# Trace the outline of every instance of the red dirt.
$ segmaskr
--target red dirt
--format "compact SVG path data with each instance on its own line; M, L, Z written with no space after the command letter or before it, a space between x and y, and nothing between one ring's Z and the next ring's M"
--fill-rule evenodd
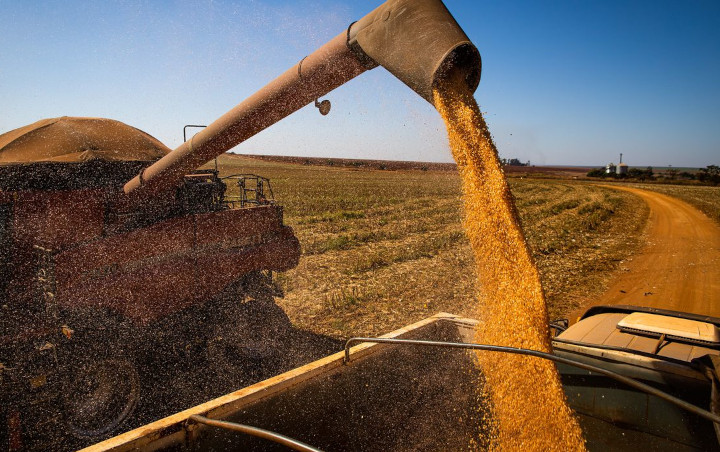
M611 186L616 189L628 191L642 198L650 208L650 216L645 230L647 243L638 254L624 263L622 269L612 281L606 291L593 305L622 304L647 306L720 317L720 227L700 211L680 200L663 194L634 188ZM570 319L575 319L584 309L573 313Z

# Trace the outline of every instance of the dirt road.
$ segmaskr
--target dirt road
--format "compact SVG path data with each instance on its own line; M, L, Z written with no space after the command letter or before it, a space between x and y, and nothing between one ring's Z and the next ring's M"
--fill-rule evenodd
M642 198L650 207L650 215L645 233L647 242L638 254L624 262L618 275L612 280L608 289L593 305L606 304L624 304L648 306L720 317L720 227L697 209L678 199L658 193L639 189L623 187L612 187L630 192ZM578 317L572 314L572 320Z

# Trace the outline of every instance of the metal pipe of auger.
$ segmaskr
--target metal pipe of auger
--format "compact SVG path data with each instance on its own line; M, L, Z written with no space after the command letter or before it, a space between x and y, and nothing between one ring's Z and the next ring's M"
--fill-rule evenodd
M133 202L145 202L156 194L180 184L185 174L195 169L312 102L319 97L342 85L368 69L347 45L347 30L321 47L241 103L210 124L174 150L143 170L140 174L125 184L123 189Z

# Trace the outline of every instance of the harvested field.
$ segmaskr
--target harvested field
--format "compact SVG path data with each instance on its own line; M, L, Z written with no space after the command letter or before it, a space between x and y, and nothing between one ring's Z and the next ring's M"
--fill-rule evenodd
M454 172L430 171L380 171L303 165L255 160L236 156L224 156L219 160L222 174L254 172L270 178L276 197L285 208L286 222L294 227L303 247L303 256L298 268L275 277L287 295L278 301L297 327L339 338L355 335L378 335L441 311L472 316L475 278L473 271L462 271L473 267L471 251L461 225L460 180ZM586 304L602 291L609 274L637 247L648 209L636 196L607 188L571 181L512 179L511 185L529 242L540 271L552 318L563 316L576 306Z

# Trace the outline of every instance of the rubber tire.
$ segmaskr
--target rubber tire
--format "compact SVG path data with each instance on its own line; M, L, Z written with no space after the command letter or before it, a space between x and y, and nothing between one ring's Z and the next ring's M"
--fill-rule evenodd
M282 367L286 339L291 327L291 323L285 312L270 299L255 299L238 305L233 309L226 309L214 328L207 345L207 354L210 365L220 379L241 384L261 378L266 378Z
M110 356L86 355L74 365L66 369L62 401L65 424L69 432L77 438L96 441L103 439L118 431L132 415L140 399L141 390L139 373L134 361L119 354L110 353Z

